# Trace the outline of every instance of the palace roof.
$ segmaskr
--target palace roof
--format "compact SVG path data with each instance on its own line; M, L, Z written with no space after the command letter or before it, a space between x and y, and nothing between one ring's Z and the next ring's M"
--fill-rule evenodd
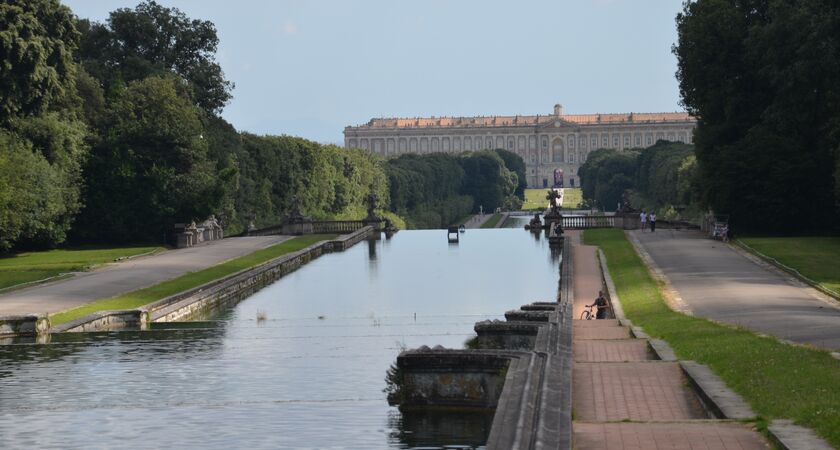
M491 127L514 126L534 126L560 120L580 125L634 123L692 122L696 119L684 112L672 112L670 113L628 113L606 114L554 115L502 116L452 117L408 118L374 118L367 123L353 128L375 128L379 129L396 128L435 128L458 127Z

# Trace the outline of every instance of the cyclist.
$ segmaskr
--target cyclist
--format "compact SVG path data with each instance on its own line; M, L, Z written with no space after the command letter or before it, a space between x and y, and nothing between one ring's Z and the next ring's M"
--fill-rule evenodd
M607 319L607 312L609 308L609 303L604 295L603 291L599 291L599 294L595 301L592 305L585 305L588 307L597 307L596 319Z

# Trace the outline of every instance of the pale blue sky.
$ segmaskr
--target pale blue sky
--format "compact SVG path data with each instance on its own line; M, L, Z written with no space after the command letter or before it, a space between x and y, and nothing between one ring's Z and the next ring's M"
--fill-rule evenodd
M214 21L220 38L218 58L228 79L236 83L234 97L222 115L240 130L263 134L292 134L323 142L341 143L344 126L364 123L373 117L387 117L549 114L555 102L563 103L566 113L657 112L682 110L675 78L676 60L669 50L676 39L675 18L683 0L562 0L528 1L462 0L458 1L340 0L158 0L161 4L177 7L191 17ZM79 16L104 22L110 10L137 5L135 0L62 0Z

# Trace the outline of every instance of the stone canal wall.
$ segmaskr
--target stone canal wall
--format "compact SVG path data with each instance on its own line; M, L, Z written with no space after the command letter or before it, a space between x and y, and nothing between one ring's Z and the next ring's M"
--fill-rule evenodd
M158 322L184 321L192 318L228 308L282 277L325 253L336 251L343 251L371 236L374 231L372 226L366 226L358 230L332 240L322 241L293 253L287 254L262 264L157 301L137 310L117 311L106 311L92 314L53 328L50 332L66 332L106 331L124 329L143 329L149 321Z
M33 315L20 315L16 316L6 316L0 317L0 337L23 336L31 336L46 332L49 327L46 317Z
M51 328L49 332L88 332L108 330L129 329L145 329L149 321L149 315L147 311L138 309L135 310L100 311L89 315Z
M525 305L518 310L505 313L506 321L486 321L475 323L477 349L467 350L422 347L401 353L389 374L393 394L389 396L389 402L405 410L449 408L473 408L496 409L486 449L528 449L539 448L572 449L571 400L572 362L572 275L570 242L564 241L556 302L541 302Z

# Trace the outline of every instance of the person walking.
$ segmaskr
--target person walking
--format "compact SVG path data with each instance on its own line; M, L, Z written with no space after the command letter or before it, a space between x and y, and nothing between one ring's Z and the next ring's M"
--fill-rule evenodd
M641 210L643 211L640 214L640 228L643 232L647 226L647 214L645 210Z
M588 307L597 307L596 319L606 319L609 308L609 304L603 292L604 291L599 291L599 294L595 301L592 305L585 305Z
M655 212L651 212L650 215L649 219L651 232L655 232L656 224L656 216Z

